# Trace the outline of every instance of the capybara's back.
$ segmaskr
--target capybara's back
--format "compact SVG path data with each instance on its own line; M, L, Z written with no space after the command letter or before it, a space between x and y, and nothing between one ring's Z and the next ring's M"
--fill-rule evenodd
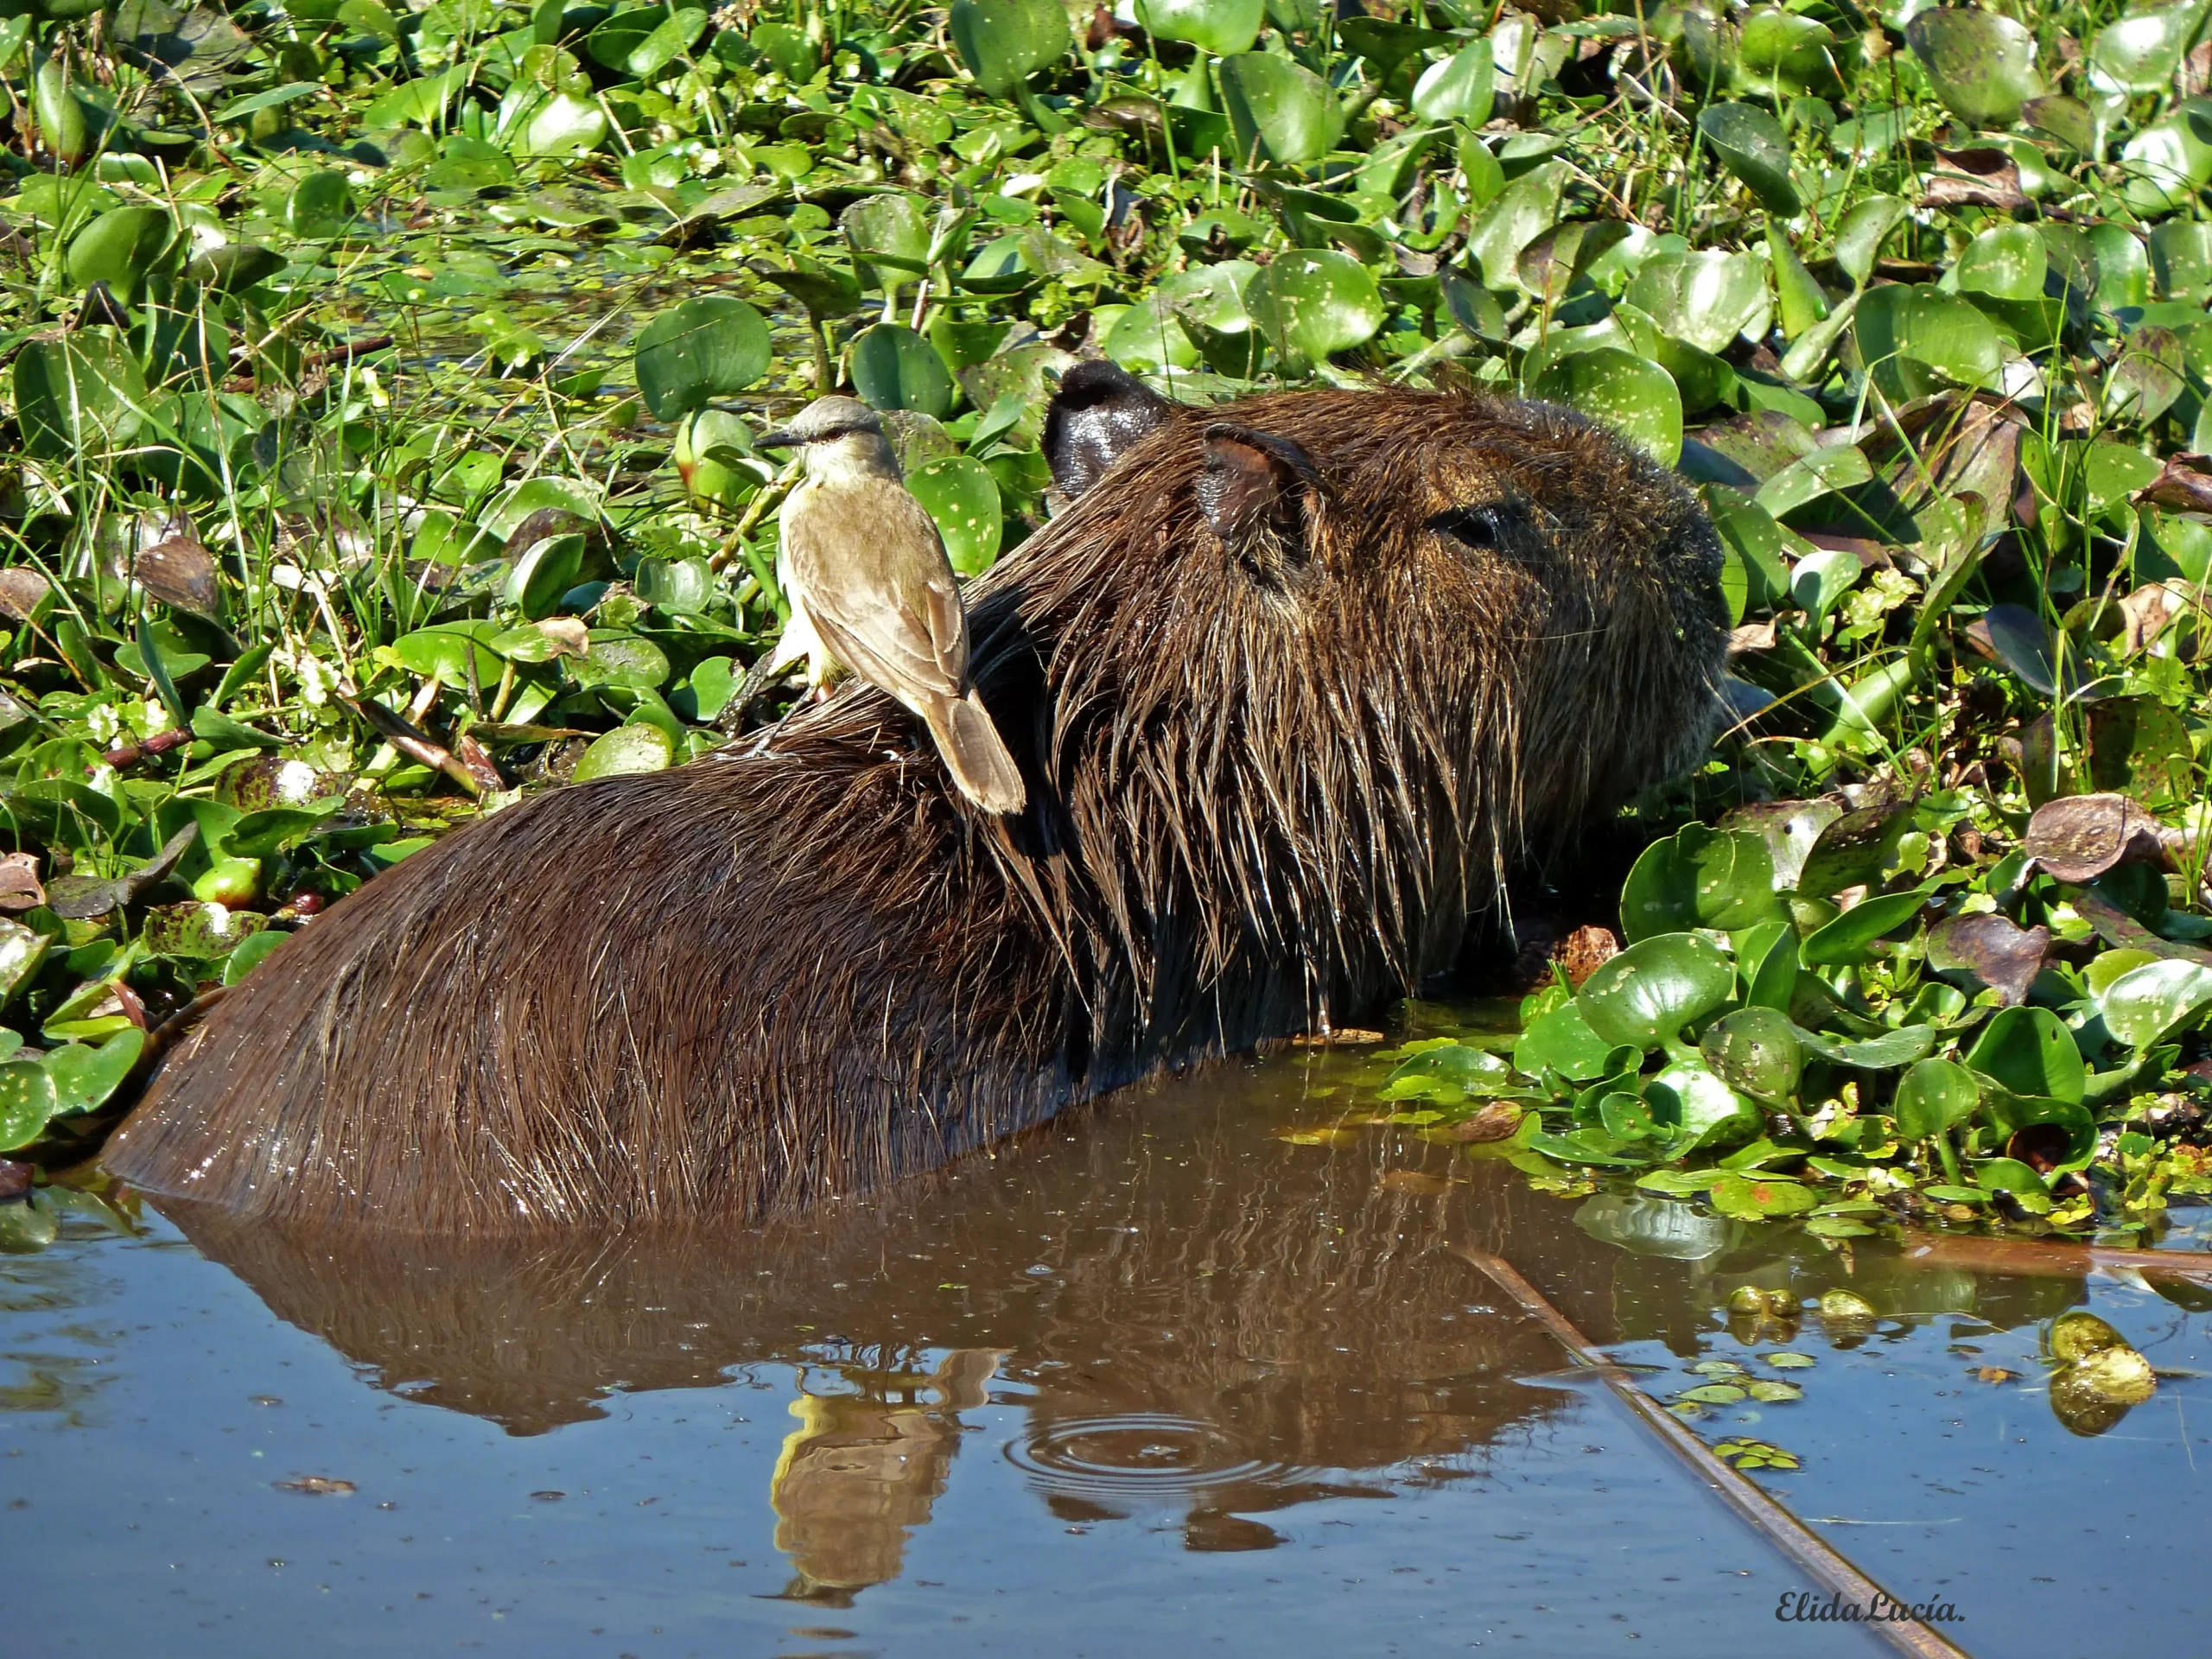
M965 803L912 716L865 686L786 721L762 747L539 795L409 859L287 943L179 1046L107 1151L109 1166L143 1188L284 1215L350 1214L425 1230L658 1217L751 1218L930 1167L1147 1073L1358 1015L1446 964L1506 868L1599 807L1688 767L1709 742L1726 631L1713 533L1680 480L1578 417L1546 406L1414 392L1291 392L1200 410L1166 405L1106 365L1071 373L1048 423L1047 448L1071 505L970 594L973 677L1028 786L1026 810L1001 821Z

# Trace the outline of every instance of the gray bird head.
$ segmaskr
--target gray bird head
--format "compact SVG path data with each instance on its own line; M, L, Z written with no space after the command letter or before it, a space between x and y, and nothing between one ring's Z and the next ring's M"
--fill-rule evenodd
M884 430L876 411L860 400L844 396L826 396L812 401L784 429L763 435L757 442L760 447L793 448L839 439L854 433L868 433L881 438Z
M785 428L765 435L756 441L759 447L803 448L809 476L823 477L855 471L899 477L897 462L877 412L859 399L841 396L826 396L812 401Z

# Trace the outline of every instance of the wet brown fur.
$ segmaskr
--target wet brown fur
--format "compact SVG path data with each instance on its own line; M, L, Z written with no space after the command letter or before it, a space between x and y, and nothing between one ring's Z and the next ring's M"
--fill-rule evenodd
M1357 1014L1447 963L1504 869L1567 832L1586 811L1687 768L1708 741L1726 626L1713 532L1681 483L1575 417L1539 406L1414 393L1302 392L1180 413L1125 452L1103 480L971 594L972 674L1029 782L1029 809L998 822L962 801L912 718L866 687L785 722L761 754L727 752L664 774L614 778L534 798L405 861L286 944L179 1047L106 1156L137 1185L259 1213L359 1216L429 1231L635 1217L750 1219L926 1169L1137 1077ZM1199 504L1215 422L1290 441L1309 455L1317 482L1215 527ZM1430 526L1441 512L1507 503L1496 547L1473 547ZM1249 461L1255 451L1230 434L1214 452Z

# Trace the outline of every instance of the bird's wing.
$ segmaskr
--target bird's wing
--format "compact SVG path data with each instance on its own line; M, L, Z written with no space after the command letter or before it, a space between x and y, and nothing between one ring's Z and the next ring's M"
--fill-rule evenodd
M965 621L958 589L933 520L912 494L893 481L868 480L818 493L798 522L785 525L785 549L804 588L806 611L826 644L847 667L897 696L961 696L966 686Z

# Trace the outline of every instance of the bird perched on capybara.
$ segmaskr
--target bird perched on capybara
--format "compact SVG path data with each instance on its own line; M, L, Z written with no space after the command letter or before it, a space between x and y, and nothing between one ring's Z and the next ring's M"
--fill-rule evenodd
M916 719L878 690L858 685L786 721L761 747L542 794L454 835L369 884L269 957L171 1054L105 1154L111 1169L141 1186L264 1213L353 1215L428 1230L671 1217L743 1219L872 1186L955 1157L1146 1075L1359 1015L1447 963L1505 869L1600 807L1694 765L1713 732L1726 628L1717 540L1688 488L1666 471L1580 417L1548 406L1409 391L1282 392L1204 410L1160 405L1103 365L1072 374L1062 396L1090 402L1058 435L1122 444L1093 482L1059 467L1071 505L970 592L970 676L1025 777L1027 806L996 818L962 798Z

